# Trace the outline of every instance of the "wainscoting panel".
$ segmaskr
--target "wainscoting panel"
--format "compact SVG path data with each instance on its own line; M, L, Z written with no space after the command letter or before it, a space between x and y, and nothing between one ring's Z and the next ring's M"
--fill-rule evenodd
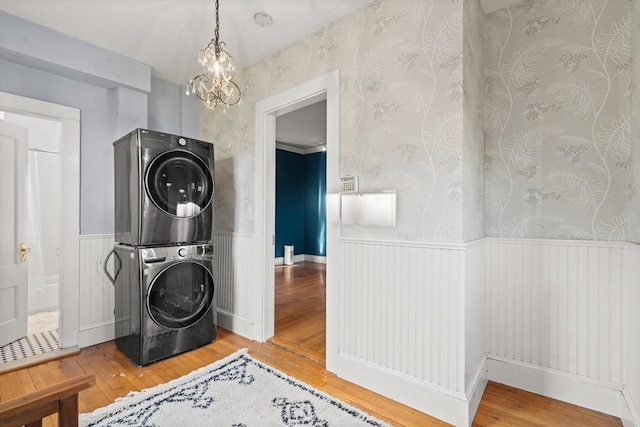
M214 275L217 293L218 321L220 325L237 333L247 336L253 336L253 325L251 309L254 299L251 294L254 278L254 269L248 267L253 259L254 241L253 235L246 235L234 233L220 233L215 235L215 255L216 261Z
M114 242L113 235L80 235L80 271L79 278L80 282L79 309L79 333L78 344L80 348L106 341L114 338L113 322L114 318L114 293L113 286L103 272L103 264L105 256L113 248ZM109 271L113 274L112 259L109 263Z
M482 239L467 244L468 248L465 252L465 272L464 305L465 327L464 341L465 357L465 391L470 400L480 381L485 358L485 288L486 242ZM487 381L483 382L478 392L482 394ZM481 396L476 396L478 404Z
M619 385L622 380L621 342L622 322L622 279L625 243L545 240L487 239L487 305L488 319L487 350L489 354Z
M640 245L629 243L625 255L625 291L623 295L623 358L624 362L623 381L625 388L625 398L629 407L629 413L622 419L630 425L640 426Z
M341 240L341 253L339 353L384 368L397 372L464 396L464 274L465 268L464 245L445 245L440 246L348 240Z

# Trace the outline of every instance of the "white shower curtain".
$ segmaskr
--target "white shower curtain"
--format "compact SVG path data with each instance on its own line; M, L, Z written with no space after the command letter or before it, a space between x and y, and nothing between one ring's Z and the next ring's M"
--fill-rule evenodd
M32 300L33 293L44 288L45 284L44 259L42 248L42 231L40 193L40 183L38 175L38 164L41 153L37 151L29 150L28 201L28 230L27 241L31 249L28 255L29 294L29 299Z
M58 248L60 239L59 220L60 205L59 154L43 151L29 150L28 201L28 245L32 249L28 256L29 304L28 309L30 313L45 311L58 310L58 293L59 269Z

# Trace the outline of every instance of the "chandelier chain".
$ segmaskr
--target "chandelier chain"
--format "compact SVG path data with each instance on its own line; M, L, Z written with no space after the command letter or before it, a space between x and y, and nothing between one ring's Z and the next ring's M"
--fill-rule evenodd
M215 0L215 15L216 19L215 24L214 38L216 48L219 44L219 0ZM215 52L218 53L220 52Z

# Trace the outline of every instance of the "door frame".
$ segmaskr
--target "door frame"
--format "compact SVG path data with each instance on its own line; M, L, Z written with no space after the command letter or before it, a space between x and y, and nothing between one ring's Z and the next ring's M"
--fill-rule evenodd
M275 125L277 117L326 99L327 107L327 138L326 145L327 167L327 194L339 192L340 116L340 74L338 69L329 73L258 102L255 106L255 242L254 262L256 279L254 295L258 296L254 303L254 339L263 343L274 335L275 328L274 249L275 223ZM338 297L339 275L339 225L327 221L326 293L326 369L331 371L335 370L338 352L339 301Z
M59 226L61 233L60 237L59 280L59 345L61 349L77 346L79 325L79 262L80 186L80 109L38 100L8 93L0 92L0 109L18 114L55 120L61 123L61 135L60 156L62 188L62 213Z

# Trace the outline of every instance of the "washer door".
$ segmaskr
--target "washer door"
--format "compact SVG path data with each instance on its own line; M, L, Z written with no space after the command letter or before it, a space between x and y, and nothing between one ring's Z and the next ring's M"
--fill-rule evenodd
M145 178L145 186L147 193L157 208L174 217L182 218L195 216L208 207L212 200L214 189L212 176L207 166L199 157L187 151L179 150L172 150L164 153L156 157L148 167Z
M185 261L170 265L164 269L155 277L150 286L147 295L147 306L149 314L153 321L163 327L170 329L179 329L188 327L199 321L211 307L214 295L214 287L212 275L203 265L195 262Z

